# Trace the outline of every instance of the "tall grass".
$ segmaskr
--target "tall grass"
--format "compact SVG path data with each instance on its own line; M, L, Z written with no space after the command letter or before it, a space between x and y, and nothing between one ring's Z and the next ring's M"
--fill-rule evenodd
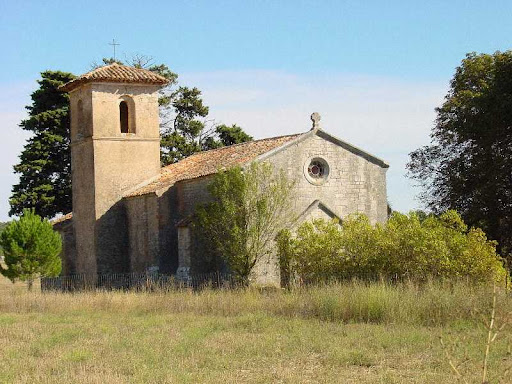
M224 290L207 289L197 292L187 290L167 292L123 292L115 291L67 293L45 292L28 293L23 290L5 290L0 296L0 312L23 313L93 313L99 311L106 311L114 313L156 314L171 313L189 313L198 315L231 316L250 314L265 314L289 318L316 319L325 321L351 323L400 324L430 326L442 326L459 321L477 321L480 313L488 313L491 309L492 287L484 286L475 286L461 282L453 283L432 282L422 285L411 282L393 284L382 282L367 283L359 281L354 281L321 286L295 289L288 291L260 291L256 289ZM498 312L505 313L512 311L512 299L504 289L497 292Z

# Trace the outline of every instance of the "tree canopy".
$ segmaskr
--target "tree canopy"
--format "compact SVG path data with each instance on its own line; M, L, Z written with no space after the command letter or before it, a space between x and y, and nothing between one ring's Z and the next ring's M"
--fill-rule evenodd
M13 186L10 202L10 215L20 215L24 209L30 208L43 217L51 218L60 213L65 214L72 210L71 188L71 165L69 140L70 124L68 95L57 90L59 86L75 78L74 74L57 71L45 71L38 82L39 88L31 94L32 104L26 107L29 112L29 117L20 123L20 127L32 133L25 146L14 169L20 177L19 182ZM178 161L196 152L252 140L239 126L219 125L208 118L209 108L205 106L199 89L186 87L178 84L178 76L163 64L154 65L152 59L142 55L136 55L130 60L129 65L154 71L169 80L168 86L161 90L159 99L161 122L161 163L165 165ZM103 59L103 65L122 61L112 59Z
M32 281L37 277L44 276L57 276L61 271L61 260L59 256L62 246L62 241L60 235L54 231L51 224L46 220L42 220L40 216L36 215L33 210L24 210L20 219L10 222L0 235L0 245L4 253L6 268L0 266L0 273L7 277L13 282L18 279L24 281L28 281L30 290L32 285Z
M431 133L431 143L412 152L407 166L411 177L419 182L423 189L422 198L433 212L439 213L449 209L456 209L469 225L481 227L491 239L498 240L498 248L502 254L512 252L512 51L489 54L469 53L457 69L451 82L449 91L442 106L436 109L437 119Z

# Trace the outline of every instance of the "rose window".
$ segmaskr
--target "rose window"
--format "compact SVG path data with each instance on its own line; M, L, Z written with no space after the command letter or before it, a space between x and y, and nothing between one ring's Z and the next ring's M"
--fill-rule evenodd
M308 168L308 172L311 177L316 178L320 178L324 176L325 172L325 168L324 164L320 161L318 160L314 160L313 162L312 160Z
M328 163L323 158L317 157L312 158L304 164L304 174L306 178L311 184L316 185L320 185L324 184L327 180L329 176L329 171L330 171Z

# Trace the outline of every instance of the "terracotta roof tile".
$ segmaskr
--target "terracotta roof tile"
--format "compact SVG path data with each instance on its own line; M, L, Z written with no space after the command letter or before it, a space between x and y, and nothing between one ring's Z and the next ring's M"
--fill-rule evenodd
M115 63L114 63L93 70L80 76L73 80L59 87L60 91L68 92L81 85L88 82L110 82L133 83L158 84L164 85L168 83L168 80L161 76L155 73L145 69L131 67Z
M301 134L282 136L252 141L245 143L228 146L217 149L196 153L178 162L163 168L162 169L159 177L146 185L128 193L126 197L138 196L159 191L159 190L167 188L179 181L191 179L216 173L220 169L244 164L253 160L259 156L283 145L300 136Z
M50 222L53 226L64 223L72 219L73 214L71 213L67 213L69 214L64 215L50 221Z

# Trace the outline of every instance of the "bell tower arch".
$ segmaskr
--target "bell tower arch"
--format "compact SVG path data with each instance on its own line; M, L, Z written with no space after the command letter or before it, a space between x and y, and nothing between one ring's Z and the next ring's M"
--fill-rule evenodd
M73 215L77 256L76 269L77 273L93 274L98 273L127 272L129 268L127 229L126 218L122 201L123 194L128 190L158 175L160 171L160 150L158 90L167 83L166 79L150 71L117 64L111 64L91 71L62 86L61 90L70 94Z

